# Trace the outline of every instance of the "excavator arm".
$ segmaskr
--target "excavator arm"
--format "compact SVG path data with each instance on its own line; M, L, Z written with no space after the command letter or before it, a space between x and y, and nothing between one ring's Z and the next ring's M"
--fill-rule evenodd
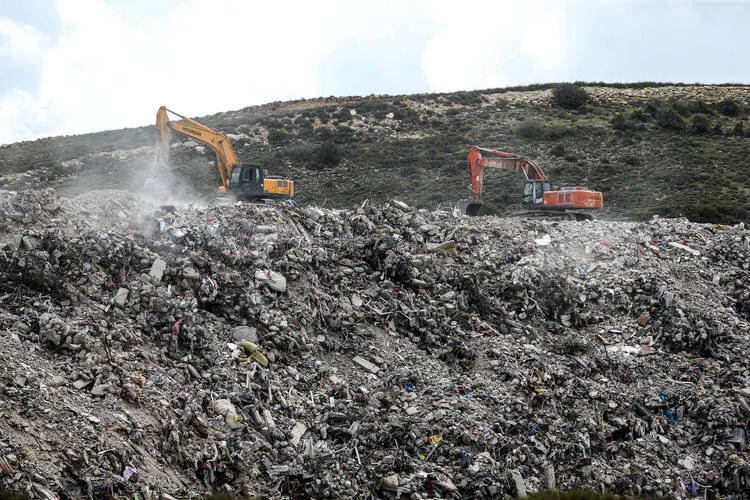
M170 137L173 130L207 146L216 154L218 167L222 182L219 191L233 195L242 200L290 199L294 194L294 181L278 176L268 176L259 164L240 164L228 138L223 134L194 120L161 106L157 112L156 123L158 131L157 148L157 160L164 164L168 164L168 157ZM179 120L170 120L170 113L180 118Z
M158 145L157 152L157 159L166 164L171 132L173 130L204 144L212 150L217 156L217 164L223 185L219 190L226 193L229 189L232 171L239 162L228 138L223 134L180 114L161 106L157 113L157 126L161 140ZM181 119L177 121L170 120L168 112L177 116Z
M527 180L547 180L547 177L537 163L531 160L509 153L493 149L486 149L475 146L471 148L468 157L470 176L471 202L480 204L483 192L483 177L485 168L494 168L522 172ZM482 152L494 155L486 157L482 155Z

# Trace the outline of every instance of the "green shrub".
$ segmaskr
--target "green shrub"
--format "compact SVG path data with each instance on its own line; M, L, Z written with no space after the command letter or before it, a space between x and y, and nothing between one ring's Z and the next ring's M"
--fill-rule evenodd
M575 130L563 124L557 123L553 123L547 125L543 127L543 137L549 139L555 140L565 137L575 135Z
M336 128L333 135L332 139L334 139L336 143L345 143L349 142L355 138L356 133L354 129L348 126L343 125Z
M708 132L710 125L710 121L707 115L700 113L690 116L690 130L695 134L705 134Z
M645 107L644 109L647 114L652 117L655 117L657 112L661 107L670 105L659 99L650 99L645 103Z
M0 483L0 500L27 500L30 498L26 492L20 491L13 491L9 489L4 485Z
M258 123L270 129L275 128L281 128L282 126L281 121L276 118L267 117L263 117L258 120Z
M624 500L625 497L611 494L603 495L592 490L571 490L567 491L551 490L543 490L529 494L525 498L528 500Z
M740 111L740 107L738 103L731 99L726 99L720 103L721 113L727 116L733 117L739 115Z
M415 123L419 122L419 112L407 106L399 108L394 111L394 118L400 121L407 123Z
M673 109L682 116L686 118L692 114L689 105L685 102L677 101L672 104Z
M626 120L622 114L618 113L611 118L610 123L614 129L619 130L628 130L628 125Z
M341 156L338 148L334 142L327 140L320 145L317 150L316 157L318 164L330 166L336 165L340 162Z
M648 112L642 108L638 107L628 111L625 115L626 120L631 120L643 122L648 122L650 118Z
M285 132L281 130L273 130L269 132L268 137L269 144L274 145L282 145L286 143L289 139L289 135Z
M565 155L565 148L563 144L557 144L552 148L550 152L553 156L557 157L561 157Z
M656 109L655 116L658 125L663 128L678 131L683 131L686 127L685 121L679 113L674 108L674 107L668 104L662 104Z
M545 133L543 125L537 120L532 119L528 119L521 122L516 128L516 135L522 138L527 139L540 139L544 137Z
M352 116L350 110L346 108L344 108L340 110L339 111L332 114L332 118L333 118L340 122L346 122L350 120L351 120Z
M673 107L682 115L686 117L696 114L713 115L715 112L715 108L703 101L689 100L687 101L682 101L674 102Z
M460 91L448 95L447 100L452 103L463 105L470 105L479 104L483 102L483 98L480 92L476 91Z
M309 119L302 119L295 122L297 126L300 134L312 135L314 129L313 122Z
M231 500L232 497L227 493L225 492L213 492L212 494L207 497L206 496L206 500Z
M443 129L447 128L447 124L441 120L437 118L434 118L429 120L429 124L432 128L440 130Z
M715 114L715 108L710 105L704 101L699 100L697 101L688 101L687 105L690 110L691 114L704 114L709 116Z
M348 103L345 108L351 109L355 109L358 115L370 115L382 120L389 111L390 105L388 102L381 100L365 99L367 100L362 100L355 103Z
M321 142L331 139L334 135L333 129L329 127L319 127L315 129L313 136L315 140Z
M628 131L635 130L637 127L633 120L626 115L621 114L617 112L610 120L610 124L615 130L624 131Z
M584 105L588 101L589 97L588 93L582 88L574 84L564 83L553 89L553 103L558 106L567 109L577 109Z

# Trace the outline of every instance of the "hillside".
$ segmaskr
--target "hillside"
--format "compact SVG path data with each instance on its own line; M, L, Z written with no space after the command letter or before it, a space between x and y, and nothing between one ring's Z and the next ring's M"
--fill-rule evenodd
M0 475L0 498L68 499L327 498L506 498L558 492L649 497L744 499L750 489L750 322L750 240L747 172L750 87L664 85L586 86L586 101L574 109L557 106L558 87L546 86L433 95L332 98L265 105L198 118L230 136L241 158L298 181L297 204L217 203L212 153L189 140L174 139L169 170L154 166L154 126L0 146ZM559 184L584 184L604 192L606 207L594 221L553 221L494 216L467 217L451 209L467 194L466 154L472 144L498 147L537 160ZM488 173L489 212L510 213L518 208L519 175Z
M467 194L466 152L474 144L511 151L536 160L557 184L582 184L605 193L605 207L600 218L642 220L654 215L683 216L693 221L728 223L750 221L750 192L746 186L750 145L750 87L651 84L611 85L582 85L590 99L576 110L554 105L554 85L439 94L334 98L275 103L197 118L201 122L230 135L241 161L262 163L271 173L295 178L299 204L318 203L330 207L353 207L367 199L378 203L395 197L417 207L452 206ZM172 172L157 172L153 164L153 126L49 139L1 146L0 150L0 187L12 190L50 186L66 197L93 189L150 190L163 201L210 199L218 182L211 151L176 137L171 160ZM517 209L521 179L507 172L488 173L486 214L502 214Z

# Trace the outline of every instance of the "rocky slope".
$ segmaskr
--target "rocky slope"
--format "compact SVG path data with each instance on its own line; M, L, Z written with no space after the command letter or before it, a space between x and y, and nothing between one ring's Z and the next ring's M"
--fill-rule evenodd
M647 84L617 85L585 84L590 99L584 106L572 111L554 105L552 85L441 94L331 98L270 104L202 117L198 120L229 135L242 162L259 162L272 173L296 179L298 202L346 209L367 199L381 204L394 197L421 208L451 207L467 194L466 154L472 145L500 148L536 160L558 185L583 184L603 192L606 206L600 217L613 220L646 220L654 214L705 222L729 223L750 222L750 197L746 185L750 144L750 87ZM94 189L149 189L162 202L211 200L218 182L213 152L185 138L175 137L170 173L154 166L154 130L151 126L72 137L52 138L0 147L0 187L15 190L51 186L69 197ZM521 180L517 175L493 170L487 174L487 213L503 214L518 208Z
M681 497L746 498L750 485L747 439L750 407L747 300L750 293L750 231L742 224L730 226L657 218L644 222L553 222L484 217L467 219L444 209L419 210L394 200L342 209L286 204L273 207L233 204L205 208L152 206L124 191L94 191L61 200L50 190L0 192L0 353L0 480L9 488L37 498L196 498L218 491L259 498L494 498L552 488L591 488L600 492Z

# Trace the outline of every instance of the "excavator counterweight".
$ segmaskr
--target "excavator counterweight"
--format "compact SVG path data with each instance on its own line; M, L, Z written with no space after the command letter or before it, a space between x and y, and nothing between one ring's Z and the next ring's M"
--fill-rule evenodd
M526 178L522 192L522 205L527 211L522 215L556 218L581 219L592 219L591 215L579 210L593 210L602 208L603 202L602 193L581 187L554 188L546 175L536 162L511 153L473 146L468 155L468 166L470 173L470 198L459 201L458 207L459 211L471 216L480 215L483 206L484 168L494 168L522 172Z
M216 154L218 168L222 183L217 191L235 196L239 199L250 200L275 199L288 199L294 195L294 181L276 176L267 176L259 164L240 164L228 138L223 134L194 120L161 106L158 110L156 124L158 132L157 145L157 161L167 165L169 145L172 130L204 144ZM169 120L169 113L176 115L181 120Z

